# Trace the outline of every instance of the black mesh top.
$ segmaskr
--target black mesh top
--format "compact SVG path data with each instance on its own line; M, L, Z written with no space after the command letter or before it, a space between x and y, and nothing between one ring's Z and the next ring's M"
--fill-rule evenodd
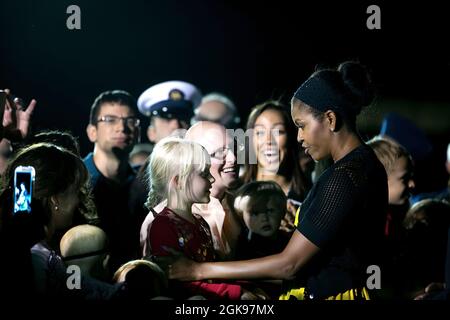
M302 205L299 216L298 231L321 249L314 259L303 269L299 275L308 285L309 290L325 296L332 295L353 288L364 286L369 275L365 272L369 265L378 264L383 242L383 231L388 202L387 178L384 168L370 147L363 144L329 167L319 178Z

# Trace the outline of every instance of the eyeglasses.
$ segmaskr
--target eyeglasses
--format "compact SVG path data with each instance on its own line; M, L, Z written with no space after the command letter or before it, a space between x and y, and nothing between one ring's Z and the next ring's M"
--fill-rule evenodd
M107 124L112 125L116 125L120 122L118 121L123 121L127 126L131 128L138 127L140 124L140 119L136 117L120 117L108 115L100 117L97 121L97 123L100 122L104 122Z
M237 143L235 140L235 142L233 145L233 149L229 147L225 147L218 149L209 155L213 158L219 160L225 160L229 152L232 152L236 157L239 151L240 152L241 152L246 149L244 144Z
M213 158L219 160L225 160L229 152L232 151L230 148L221 148L210 154L211 158Z

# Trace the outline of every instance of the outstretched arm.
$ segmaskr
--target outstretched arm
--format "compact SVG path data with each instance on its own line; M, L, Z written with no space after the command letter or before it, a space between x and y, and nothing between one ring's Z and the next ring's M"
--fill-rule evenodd
M279 279L288 279L294 277L298 270L310 260L320 249L296 230L292 236L287 246L282 252L278 254L256 259L241 261L206 263L197 263L181 257L168 266L168 274L170 278L186 281L210 279L262 279L266 278Z

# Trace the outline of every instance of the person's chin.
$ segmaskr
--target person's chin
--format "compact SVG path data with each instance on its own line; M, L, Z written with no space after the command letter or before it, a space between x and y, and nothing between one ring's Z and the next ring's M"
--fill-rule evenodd
M317 162L321 160L326 158L328 156L326 155L320 154L317 150L313 149L310 147L309 147L305 150L305 154L310 156L311 157L313 161Z
M237 180L238 176L236 172L232 171L234 172L222 173L221 176L224 183L228 188L234 184Z
M260 228L258 234L259 234L264 237L269 237L273 235L274 231L274 229L270 226L265 226Z
M399 207L403 206L408 202L408 198L402 198L392 201L389 202L389 205Z
M117 143L112 147L112 151L115 153L124 154L129 154L133 148L134 145L131 143L127 143L123 142L125 143Z
M269 175L276 175L279 171L279 164L277 163L273 163L269 164L265 163L266 164L261 163L263 164L259 167L264 171L260 171L264 173L262 174Z
M273 231L271 229L270 231L264 230L259 230L261 231L257 233L262 237L268 238L272 236L273 235Z
M133 145L132 141L128 140L118 140L114 142L114 147L125 149L126 148L133 147Z
M325 156L322 156L317 154L311 153L309 155L313 161L317 163L318 162L328 157Z
M206 193L205 196L197 203L209 203L211 199L210 196L210 192Z

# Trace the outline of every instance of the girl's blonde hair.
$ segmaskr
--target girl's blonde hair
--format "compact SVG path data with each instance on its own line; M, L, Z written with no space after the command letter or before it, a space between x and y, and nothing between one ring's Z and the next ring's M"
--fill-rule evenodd
M177 196L177 202L180 202L180 194L175 190L171 190L169 183L173 177L178 176L178 182L181 189L187 193L191 192L191 188L187 182L191 174L196 171L201 171L209 170L210 162L210 158L203 146L195 142L173 137L169 137L162 140L156 144L153 150L148 167L148 174L150 187L146 205L147 208L152 208L165 199L167 199L173 195Z

